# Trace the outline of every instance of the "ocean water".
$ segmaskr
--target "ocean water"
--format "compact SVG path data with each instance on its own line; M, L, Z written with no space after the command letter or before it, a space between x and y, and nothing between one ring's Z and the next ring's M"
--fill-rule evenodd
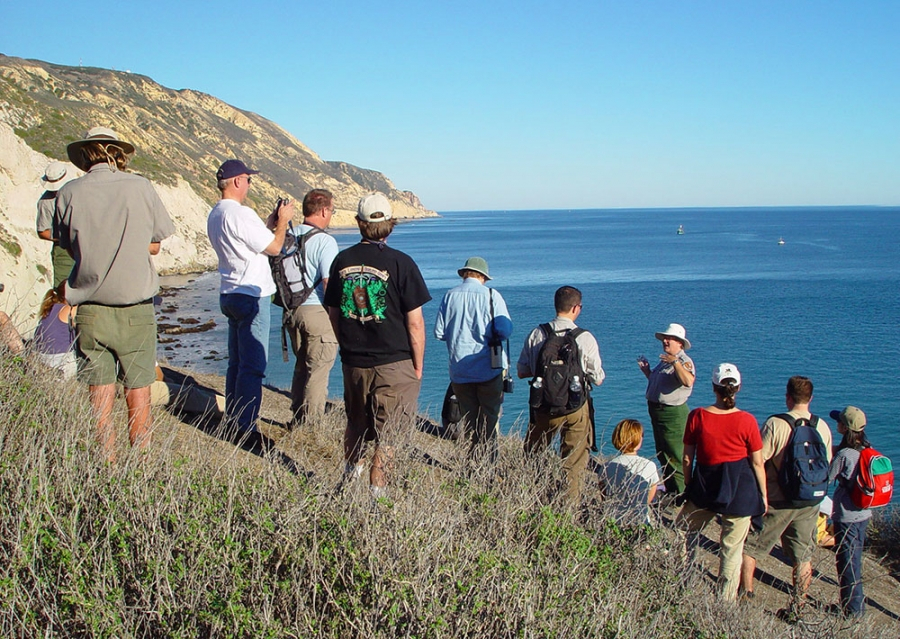
M900 281L900 208L820 208L490 211L444 213L441 218L400 224L389 239L390 245L411 255L420 267L434 299L424 307L428 337L420 410L436 417L448 382L446 346L430 334L441 296L460 281L456 272L469 256L480 255L488 261L493 285L505 296L515 328L509 347L514 362L530 329L553 316L553 292L561 285L577 286L583 293L584 308L578 322L598 338L607 379L594 393L598 433L603 452L612 452L609 435L618 420L633 416L648 425L644 395L646 381L635 360L642 354L654 361L662 349L653 334L674 321L685 325L699 376L689 406L705 406L715 401L709 380L713 367L724 360L737 364L744 378L737 406L753 413L761 423L769 414L784 411L784 384L792 374L808 375L815 385L812 411L826 418L830 410L854 403L867 413L869 437L876 447L900 462L900 439L896 425L900 405L891 366L900 362L898 285ZM181 346L162 351L170 362L200 371L225 373L225 322L218 310L216 273L199 277L173 297L179 316L219 322L215 330L185 337ZM527 412L527 382L517 379L515 393L506 396L501 427L504 432L521 432ZM267 383L289 389L293 362L281 362L278 315L273 318ZM342 396L339 362L331 374L330 396ZM359 240L357 231L335 233L342 249Z

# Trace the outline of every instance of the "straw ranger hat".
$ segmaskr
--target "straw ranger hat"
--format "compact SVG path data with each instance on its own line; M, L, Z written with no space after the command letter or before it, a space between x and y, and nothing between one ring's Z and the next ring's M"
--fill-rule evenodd
M88 131L84 139L70 143L67 147L67 154L71 162L77 167L83 171L87 171L90 167L84 165L84 160L80 151L84 145L93 142L102 142L113 143L120 148L128 156L134 155L135 147L130 143L120 140L114 131L106 127L94 127Z

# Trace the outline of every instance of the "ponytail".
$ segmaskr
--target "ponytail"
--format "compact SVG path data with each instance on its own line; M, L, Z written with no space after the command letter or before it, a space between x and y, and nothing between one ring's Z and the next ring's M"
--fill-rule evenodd
M871 445L866 436L864 430L858 431L847 430L842 439L838 449L851 448L860 451L871 446Z
M735 383L735 379L727 378L723 380L721 385L713 384L713 389L718 398L725 409L733 409L735 406L735 395L740 388L740 385Z

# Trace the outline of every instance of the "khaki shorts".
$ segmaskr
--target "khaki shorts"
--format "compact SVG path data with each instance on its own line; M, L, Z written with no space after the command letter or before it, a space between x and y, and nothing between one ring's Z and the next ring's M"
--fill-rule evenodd
M344 393L345 407L347 415L347 429L344 437L354 441L379 441L384 431L396 427L399 421L415 418L421 381L416 377L412 361L408 359L369 368L357 368L343 365Z
M78 307L75 321L77 337L78 375L80 380L94 386L114 384L119 378L125 387L131 389L148 387L155 381L156 343L156 324L154 308L150 302L124 307L115 307L96 304L83 304Z
M815 505L799 508L777 508L770 506L768 513L764 516L762 531L750 534L745 544L744 553L756 559L768 555L780 539L783 552L792 560L794 565L811 561L816 544L816 533L819 505Z

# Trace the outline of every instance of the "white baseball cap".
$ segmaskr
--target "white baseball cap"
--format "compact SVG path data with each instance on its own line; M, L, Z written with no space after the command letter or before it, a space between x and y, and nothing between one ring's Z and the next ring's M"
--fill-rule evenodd
M360 199L358 206L357 218L366 222L378 222L392 219L392 208L387 198L382 193L372 193Z
M736 365L729 363L722 363L713 369L712 382L714 385L721 386L723 380L729 379L733 379L737 385L741 385L741 375Z

